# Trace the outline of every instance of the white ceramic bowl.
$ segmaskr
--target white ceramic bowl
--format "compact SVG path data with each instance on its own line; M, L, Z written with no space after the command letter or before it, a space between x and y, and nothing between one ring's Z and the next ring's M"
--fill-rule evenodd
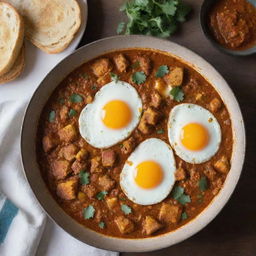
M133 35L135 36L118 36L104 39L94 42L83 47L73 53L58 64L44 79L34 94L28 106L24 119L22 131L21 143L22 159L26 176L35 195L43 208L54 221L68 233L81 241L93 246L104 249L115 251L138 252L155 250L170 246L186 239L196 233L208 224L221 210L228 200L234 190L240 176L244 160L245 152L245 135L244 124L240 109L236 99L233 93L223 78L211 65L198 55L183 47L169 41L150 37ZM58 84L72 71L83 63L104 53L118 49L129 48L135 48L133 47L150 48L168 52L190 65L205 77L215 88L219 93L223 101L227 107L231 117L234 141L231 163L231 169L227 177L222 189L207 208L193 220L176 230L159 236L141 239L127 239L108 237L86 228L77 222L63 211L51 195L46 186L42 178L36 159L36 139L37 127L41 111L52 93Z

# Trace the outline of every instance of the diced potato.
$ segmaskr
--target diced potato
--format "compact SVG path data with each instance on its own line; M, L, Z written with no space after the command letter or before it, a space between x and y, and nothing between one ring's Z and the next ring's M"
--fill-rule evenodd
M171 86L181 86L183 81L183 68L179 67L175 67L170 70L169 74L167 74L164 78L167 84Z
M75 125L70 124L66 126L58 131L58 134L61 141L68 142L72 142L75 138L76 140L77 134L77 132L75 127L73 126Z
M78 161L80 161L85 160L88 156L88 151L82 148L82 149L79 150L75 157Z
M162 224L161 224L156 220L152 217L150 216L146 216L144 220L142 226L143 224L143 233L147 234L145 235L150 235L162 228Z
M214 168L221 173L225 174L229 171L230 165L228 160L226 156L222 156L218 161L214 163Z
M114 197L110 198L106 198L106 202L108 207L110 210L116 207L117 205L118 207L118 201L117 197Z
M86 197L85 193L81 192L78 192L78 197L79 201L84 202L86 201Z
M157 78L155 81L154 87L158 92L161 96L166 98L167 97L170 95L170 91L171 89L162 78Z
M181 207L178 205L173 205L166 203L162 203L162 205L159 214L159 220L168 223L176 223L180 220L181 212Z
M210 111L214 113L215 112L216 112L221 108L222 104L222 102L217 98L215 98L210 102L209 107Z
M70 172L70 165L69 161L65 160L55 160L52 164L52 172L56 179L64 179Z
M134 232L134 225L132 221L127 218L126 218L122 216L119 216L115 218L115 222L119 229L122 234L127 234L132 232L133 230Z
M176 170L175 175L176 181L180 181L185 179L186 177L186 172L184 168L180 167Z
M76 198L77 188L78 184L78 180L79 179L71 178L70 179L60 183L57 186L57 195L61 198L65 200L71 200Z
M142 117L148 124L153 125L157 124L158 120L159 122L160 117L160 113L153 109L154 108L148 107L150 108L147 108L143 114L143 117Z
M107 73L108 71L109 73L112 69L112 64L111 64L109 59L107 58L103 58L96 60L92 65L92 69L94 74L98 77L100 77Z
M119 54L115 56L114 55L114 60L116 67L117 68L119 72L126 72L126 70L129 64L128 60L127 60L123 54Z
M51 135L46 135L45 137L44 135L42 142L44 151L47 152L51 151L53 149L57 146L58 142L57 138L55 136Z
M74 159L76 154L78 150L77 146L73 144L70 144L62 148L61 152L63 156L66 160L71 161Z
M75 174L79 174L80 172L81 171L86 169L87 167L87 163L83 161L81 162L77 160L75 160L72 164L71 169L73 170Z

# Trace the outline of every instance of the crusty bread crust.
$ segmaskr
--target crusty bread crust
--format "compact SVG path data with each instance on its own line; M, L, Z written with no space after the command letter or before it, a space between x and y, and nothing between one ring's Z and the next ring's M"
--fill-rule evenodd
M16 0L9 0L20 12L23 16L25 21L26 29L25 33L27 38L36 46L42 50L48 53L58 53L66 49L73 39L75 35L79 29L81 24L81 12L80 7L76 0L22 0L24 1Z
M0 76L6 73L11 69L19 54L23 44L24 32L24 26L23 19L12 5L6 2L2 1L0 3L0 62Z
M18 57L15 62L12 68L6 73L1 76L0 77L0 84L3 84L11 81L15 79L21 74L24 69L25 65L25 48L24 44L18 56Z

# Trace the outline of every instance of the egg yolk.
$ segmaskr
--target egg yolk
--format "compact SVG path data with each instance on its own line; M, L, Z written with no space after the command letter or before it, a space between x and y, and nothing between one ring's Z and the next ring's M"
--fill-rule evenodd
M184 147L190 150L196 151L201 150L207 146L209 141L209 134L206 128L202 125L198 123L189 123L182 128L181 137L181 141Z
M139 187L146 189L150 189L154 188L160 184L162 182L163 178L163 171L161 167L157 162L151 161L145 161L143 162L142 162L136 166L135 181Z
M130 122L132 118L132 112L128 104L123 101L119 100L113 100L104 105L102 113L102 120L105 126L112 129L120 129L126 127Z

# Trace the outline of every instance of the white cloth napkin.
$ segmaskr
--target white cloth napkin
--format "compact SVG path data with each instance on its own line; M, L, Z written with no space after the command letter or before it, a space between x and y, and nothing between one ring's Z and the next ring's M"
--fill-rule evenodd
M8 225L8 229L3 241L0 245L0 256L28 256L39 255L50 256L54 255L71 256L117 256L119 253L97 249L80 242L69 235L50 220L46 221L46 216L37 202L24 176L21 162L20 145L20 132L24 113L27 102L21 101L4 101L4 97L0 93L0 191L0 222L1 217L11 218L11 222L7 219ZM12 206L12 216L8 215L8 211L3 212L3 206L7 203ZM0 223L0 232L3 232L3 226L6 219ZM41 236L43 240L40 242Z

